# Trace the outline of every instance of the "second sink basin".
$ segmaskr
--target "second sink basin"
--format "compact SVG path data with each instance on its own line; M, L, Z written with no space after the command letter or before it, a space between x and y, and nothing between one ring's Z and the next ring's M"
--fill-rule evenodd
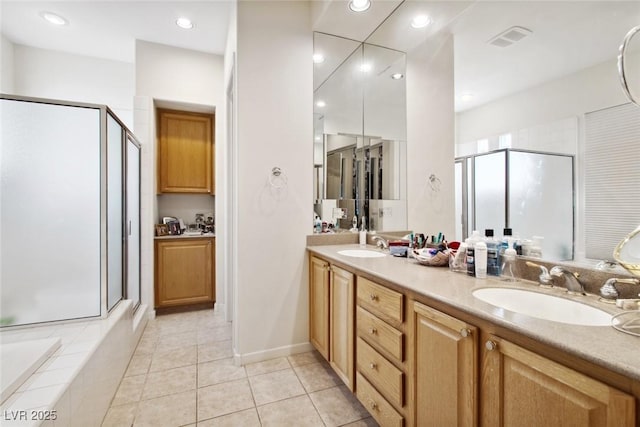
M364 258L375 258L387 256L385 254L380 252L364 249L349 249L347 250L342 250L338 251L338 254L351 257Z
M494 306L531 317L557 322L569 324L591 326L611 326L612 315L602 310L576 301L537 292L510 288L481 288L471 292L475 297Z

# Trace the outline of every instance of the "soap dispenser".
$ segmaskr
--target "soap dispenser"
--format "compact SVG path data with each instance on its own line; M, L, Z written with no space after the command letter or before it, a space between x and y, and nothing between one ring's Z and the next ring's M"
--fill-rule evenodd
M359 233L359 243L361 247L365 247L366 245L367 236L366 223L366 219L363 215L361 222L361 227Z

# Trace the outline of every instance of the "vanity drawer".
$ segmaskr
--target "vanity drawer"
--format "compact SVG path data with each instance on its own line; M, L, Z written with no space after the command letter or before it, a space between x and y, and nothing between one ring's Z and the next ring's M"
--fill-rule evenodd
M358 305L366 308L373 313L379 315L383 318L388 318L401 323L403 320L403 295L400 293L379 285L364 278L358 276L357 283L357 297Z
M359 372L356 372L356 395L360 402L365 406L376 421L383 427L403 427L403 418L375 389Z
M401 362L403 361L403 334L385 322L360 307L357 307L357 318L356 322L357 328L357 334L373 346L385 351L390 355L394 357Z
M403 407L403 372L398 369L381 355L372 347L360 338L357 338L357 362L356 366L358 371L363 375L375 386L377 390L391 402L395 404L399 407Z

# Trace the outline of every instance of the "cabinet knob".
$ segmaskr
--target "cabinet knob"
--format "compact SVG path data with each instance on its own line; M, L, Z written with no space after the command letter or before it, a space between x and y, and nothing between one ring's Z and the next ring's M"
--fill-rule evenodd
M377 333L377 329L372 327L373 328L369 328L368 332L373 335L375 335Z
M376 410L378 407L377 403L376 403L372 400L369 401L369 406L371 410Z
M371 301L375 301L378 300L378 296L375 294L370 294L370 299Z
M460 335L465 338L471 335L471 330L470 330L467 328L464 328L460 329Z
M492 351L496 349L498 344L493 341L490 340L485 343L486 350Z
M377 368L377 364L372 362L372 363L369 364L370 369L374 370L375 369Z

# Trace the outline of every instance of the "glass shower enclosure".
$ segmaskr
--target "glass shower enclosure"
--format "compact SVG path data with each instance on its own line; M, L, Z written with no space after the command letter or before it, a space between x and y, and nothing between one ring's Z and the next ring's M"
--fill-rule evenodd
M137 307L140 301L140 145L134 136L107 106L1 95L0 100L0 317L2 327L55 321L104 316L123 298L132 299Z
M470 236L472 230L479 230L482 236L485 229L493 229L496 236L501 236L504 228L512 228L514 234L523 239L530 239L536 236L542 237L542 251L545 258L557 260L573 260L574 253L574 157L570 155L513 149L502 149L485 153L457 158L455 163L456 191L456 218L460 219L456 226L457 240Z

